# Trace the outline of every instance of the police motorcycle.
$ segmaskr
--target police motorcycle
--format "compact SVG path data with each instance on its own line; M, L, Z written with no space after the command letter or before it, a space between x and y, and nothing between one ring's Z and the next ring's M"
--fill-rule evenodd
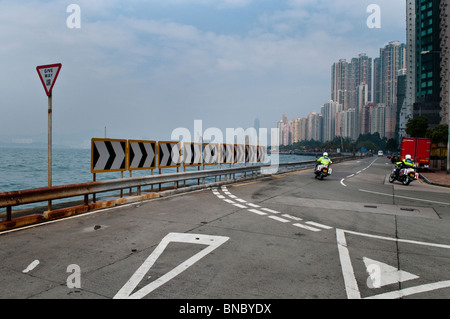
M315 177L316 179L320 179L321 180L326 177L332 174L332 169L330 166L331 162L331 160L329 164L325 164L319 163L317 164L314 171ZM328 154L324 152L324 156L328 156Z
M416 170L417 164L412 167L400 167L400 165L397 165L392 171L389 178L389 182L392 183L397 180L406 186L410 184L413 181L418 179L419 175Z
M315 178L317 178L321 180L325 177L329 176L332 172L332 168L328 166L330 165L326 165L318 164L315 170Z

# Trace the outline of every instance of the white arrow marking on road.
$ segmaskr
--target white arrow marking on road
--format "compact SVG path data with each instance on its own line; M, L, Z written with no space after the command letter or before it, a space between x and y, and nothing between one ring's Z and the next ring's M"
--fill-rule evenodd
M350 256L345 234L347 233L365 237L397 242L413 244L421 246L427 246L448 249L450 249L450 245L422 242L388 237L368 234L340 229L336 229L337 244L342 271L344 279L345 287L348 299L361 299L361 295L359 290ZM450 280L417 286L376 295L374 296L364 298L366 299L382 299L401 298L401 297L450 287Z
M114 299L141 299L151 292L175 277L187 269L208 254L229 240L229 237L178 233L169 233L160 243L152 253L114 297ZM136 287L166 248L170 242L180 242L185 243L207 245L207 247L167 273L134 293L132 293Z
M373 287L377 288L396 283L415 279L420 278L415 275L398 269L394 267L381 262L370 259L366 257L363 257L363 260L366 266L366 271L370 274L376 275L374 276L371 275L373 282ZM378 268L379 271L375 271L375 274L373 274L372 270Z

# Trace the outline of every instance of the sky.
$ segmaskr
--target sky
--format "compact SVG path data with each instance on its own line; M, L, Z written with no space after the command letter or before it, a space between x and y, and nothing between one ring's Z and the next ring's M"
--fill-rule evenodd
M316 112L331 98L331 65L341 59L349 60L363 52L373 59L379 56L379 49L391 41L406 42L405 17L406 5L404 0L119 0L29 0L13 1L0 0L0 142L29 141L47 143L48 122L47 97L36 70L37 66L61 62L62 67L53 89L52 104L52 132L54 144L89 148L91 138L110 138L167 141L172 139L172 132L178 128L186 128L193 133L195 120L201 120L203 130L215 127L225 132L227 128L250 128L259 119L261 128L273 129L285 113L290 120ZM375 11L368 10L373 3L379 7L379 26L371 29L367 22ZM70 4L75 4L79 10L72 10Z

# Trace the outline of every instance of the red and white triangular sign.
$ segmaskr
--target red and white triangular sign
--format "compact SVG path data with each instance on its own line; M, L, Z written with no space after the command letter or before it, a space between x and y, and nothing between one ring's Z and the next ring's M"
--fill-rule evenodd
M59 64L56 64L37 66L36 69L38 73L45 90L46 94L50 97L51 96L53 87L61 69L62 65L61 63L57 63Z

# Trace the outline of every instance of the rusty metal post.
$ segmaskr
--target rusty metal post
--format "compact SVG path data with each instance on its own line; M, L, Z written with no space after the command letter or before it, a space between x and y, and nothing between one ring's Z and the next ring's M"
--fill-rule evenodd
M7 206L7 208L6 221L11 221L12 215L12 210L11 206Z
M96 193L93 193L93 203L96 203ZM96 182L96 173L93 173L93 182Z

